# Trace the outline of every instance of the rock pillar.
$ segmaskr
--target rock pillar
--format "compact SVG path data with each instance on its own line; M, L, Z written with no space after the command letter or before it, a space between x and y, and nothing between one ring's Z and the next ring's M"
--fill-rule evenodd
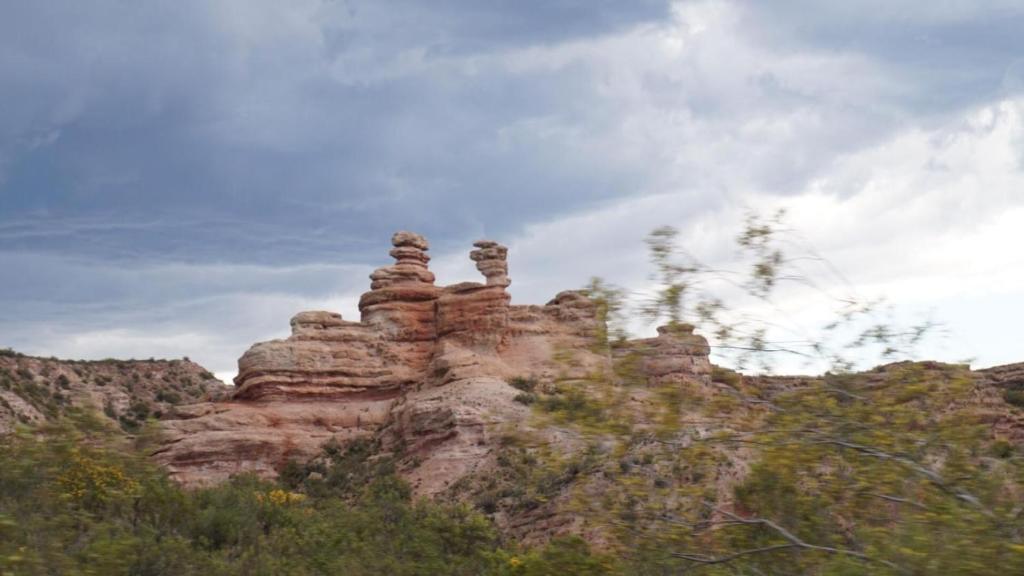
M393 249L389 253L397 261L393 265L377 269L370 275L372 291L362 294L359 304L363 322L376 327L388 338L399 341L432 341L436 336L435 303L441 291L434 285L435 276L427 267L430 258L426 253L429 244L422 236L409 232L397 232L392 238Z

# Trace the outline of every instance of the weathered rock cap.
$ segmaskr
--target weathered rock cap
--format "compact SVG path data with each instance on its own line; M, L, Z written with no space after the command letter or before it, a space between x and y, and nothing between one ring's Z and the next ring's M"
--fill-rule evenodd
M693 324L685 323L676 323L672 324L659 326L656 329L659 335L686 335L694 333L695 327Z
M470 257L476 264L477 269L486 277L488 286L508 286L511 282L507 275L507 247L490 240L479 240L473 243L476 249L470 252Z
M290 323L293 329L298 326L314 325L322 327L339 326L345 324L341 314L339 313L327 311L304 311L298 313L292 317Z
M579 307L594 308L594 300L587 295L583 290L565 290L558 293L554 298L547 302L546 306L560 306Z
M429 245L427 241L422 235L407 231L398 231L392 237L392 244L396 247L410 247L425 251L429 249Z
M480 262L492 260L497 261L504 262L507 256L507 248L499 245L490 247L480 248L471 252L469 257L476 262Z

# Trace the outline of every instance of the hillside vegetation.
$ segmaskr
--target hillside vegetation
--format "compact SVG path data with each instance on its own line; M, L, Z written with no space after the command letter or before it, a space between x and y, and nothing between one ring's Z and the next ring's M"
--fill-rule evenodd
M152 431L144 431L134 446L100 416L72 412L58 422L8 436L0 447L0 562L0 574L190 575L427 574L475 575L594 574L610 573L615 567L612 558L592 555L581 540L562 540L526 553L503 541L486 518L464 506L449 506L411 500L408 485L384 469L357 486L345 481L349 471L339 465L319 494L306 494L244 475L216 488L189 491L176 486L140 452Z
M625 378L539 385L524 379L514 382L533 396L534 420L527 430L508 431L500 451L501 473L452 487L449 500L414 501L388 456L370 444L328 445L316 463L291 465L276 484L242 476L216 488L183 491L145 457L159 430L145 426L132 441L101 415L70 410L58 420L4 437L0 461L0 574L476 574L1014 574L1024 572L1024 466L1020 446L1024 413L1006 400L1011 384L957 366L932 363L899 363L856 375L815 378L747 378L719 369L710 389L685 388L677 393L639 386ZM529 537L533 529L555 523L582 537L558 537L545 544ZM534 442L541 430L570 439L557 445Z
M545 446L531 446L525 436L511 453L536 461L506 485L488 479L481 485L499 488L499 507L534 506L537 492L588 523L592 533L622 560L625 573L670 574L699 569L704 574L951 574L1024 573L1024 460L1021 452L1024 412L1007 401L1009 388L959 366L930 363L897 363L862 374L813 378L745 378L720 370L711 389L613 391L629 384L590 382L581 403L538 399L539 417L587 440L574 455L550 455ZM645 395L657 397L646 414L622 399ZM523 480L540 485L532 491L516 484Z
M33 357L5 349L0 351L0 433L9 432L15 424L39 424L57 418L72 408L92 408L101 412L129 433L137 431L147 418L158 418L171 412L178 405L222 397L230 389L202 367L186 359L174 360L109 360L88 361Z

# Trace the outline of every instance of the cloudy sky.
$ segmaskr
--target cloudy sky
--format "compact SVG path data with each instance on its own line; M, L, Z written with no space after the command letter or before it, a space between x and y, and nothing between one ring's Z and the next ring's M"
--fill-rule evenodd
M387 241L394 230L411 229L429 236L440 283L477 278L466 254L473 240L486 235L509 244L513 301L536 304L595 275L641 290L649 274L643 238L655 225L674 224L687 247L711 261L726 259L745 212L788 207L791 224L866 295L887 297L898 309L933 313L947 334L921 352L928 357L987 365L1024 360L1024 4L1017 0L704 1L572 0L498 2L341 0L124 2L3 2L0 15L0 345L29 353L79 358L188 356L229 377L237 357L254 341L287 335L289 316L301 309L332 309L356 319L355 304L372 268L387 263Z

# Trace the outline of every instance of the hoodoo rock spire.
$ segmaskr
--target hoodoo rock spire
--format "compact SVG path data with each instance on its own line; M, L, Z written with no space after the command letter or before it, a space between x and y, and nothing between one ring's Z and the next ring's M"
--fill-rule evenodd
M180 407L175 419L163 421L166 440L155 455L178 481L192 486L219 482L244 471L271 478L290 461L305 462L317 456L325 442L371 438L399 459L400 470L419 494L432 496L469 474L493 465L493 447L502 427L525 425L531 409L513 399L520 393L506 381L527 375L542 382L588 378L611 371L611 355L596 340L603 331L595 303L580 291L562 292L545 305L510 305L507 248L491 240L476 241L469 255L486 281L437 286L429 268L428 243L421 235L406 231L394 233L389 254L396 261L370 274L370 290L359 298L360 322L346 321L337 312L303 311L292 317L290 337L254 344L241 358L231 400ZM702 337L678 331L664 331L655 339L636 342L650 351L639 368L656 383L708 380L707 343Z

